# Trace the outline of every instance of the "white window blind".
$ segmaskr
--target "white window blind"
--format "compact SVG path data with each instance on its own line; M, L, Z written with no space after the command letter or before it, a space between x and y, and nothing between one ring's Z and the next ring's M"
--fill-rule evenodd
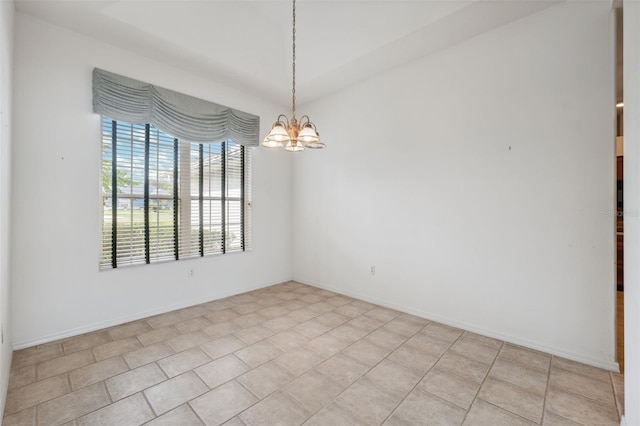
M102 118L102 191L103 211L100 268L102 269L248 250L250 246L250 169L248 148L230 141L204 144L185 142L165 134L151 125L134 124Z

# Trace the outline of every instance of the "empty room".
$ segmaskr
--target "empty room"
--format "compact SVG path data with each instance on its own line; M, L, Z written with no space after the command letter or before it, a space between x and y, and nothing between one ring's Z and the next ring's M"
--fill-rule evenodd
M632 1L212 0L190 1L0 0L0 404L3 425L538 425L640 425L640 3Z

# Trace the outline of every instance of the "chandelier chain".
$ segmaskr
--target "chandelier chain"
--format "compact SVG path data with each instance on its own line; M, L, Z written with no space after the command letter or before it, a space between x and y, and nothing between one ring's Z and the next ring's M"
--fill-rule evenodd
M293 26L292 37L293 46L292 53L293 51L292 58L293 56L292 67L292 107L293 119L295 119L296 105L296 2L297 1L293 0L293 18L292 22Z

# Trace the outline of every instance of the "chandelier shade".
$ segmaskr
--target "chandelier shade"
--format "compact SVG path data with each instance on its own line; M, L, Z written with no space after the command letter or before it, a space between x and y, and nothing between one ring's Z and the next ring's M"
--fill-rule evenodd
M310 121L309 116L303 115L299 122L296 118L296 0L293 0L293 4L292 59L292 117L289 121L285 115L281 114L273 124L271 130L260 145L266 148L285 148L285 150L292 152L298 152L302 151L306 148L317 149L325 148L325 144L321 142L315 124Z

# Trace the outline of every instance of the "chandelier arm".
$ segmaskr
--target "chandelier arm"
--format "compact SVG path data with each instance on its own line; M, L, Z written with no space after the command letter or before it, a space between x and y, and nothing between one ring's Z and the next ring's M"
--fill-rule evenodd
M285 114L280 114L277 118L277 122L282 122L280 123L286 124L286 127L289 127L289 121ZM283 119L285 120L281 120L281 116Z

